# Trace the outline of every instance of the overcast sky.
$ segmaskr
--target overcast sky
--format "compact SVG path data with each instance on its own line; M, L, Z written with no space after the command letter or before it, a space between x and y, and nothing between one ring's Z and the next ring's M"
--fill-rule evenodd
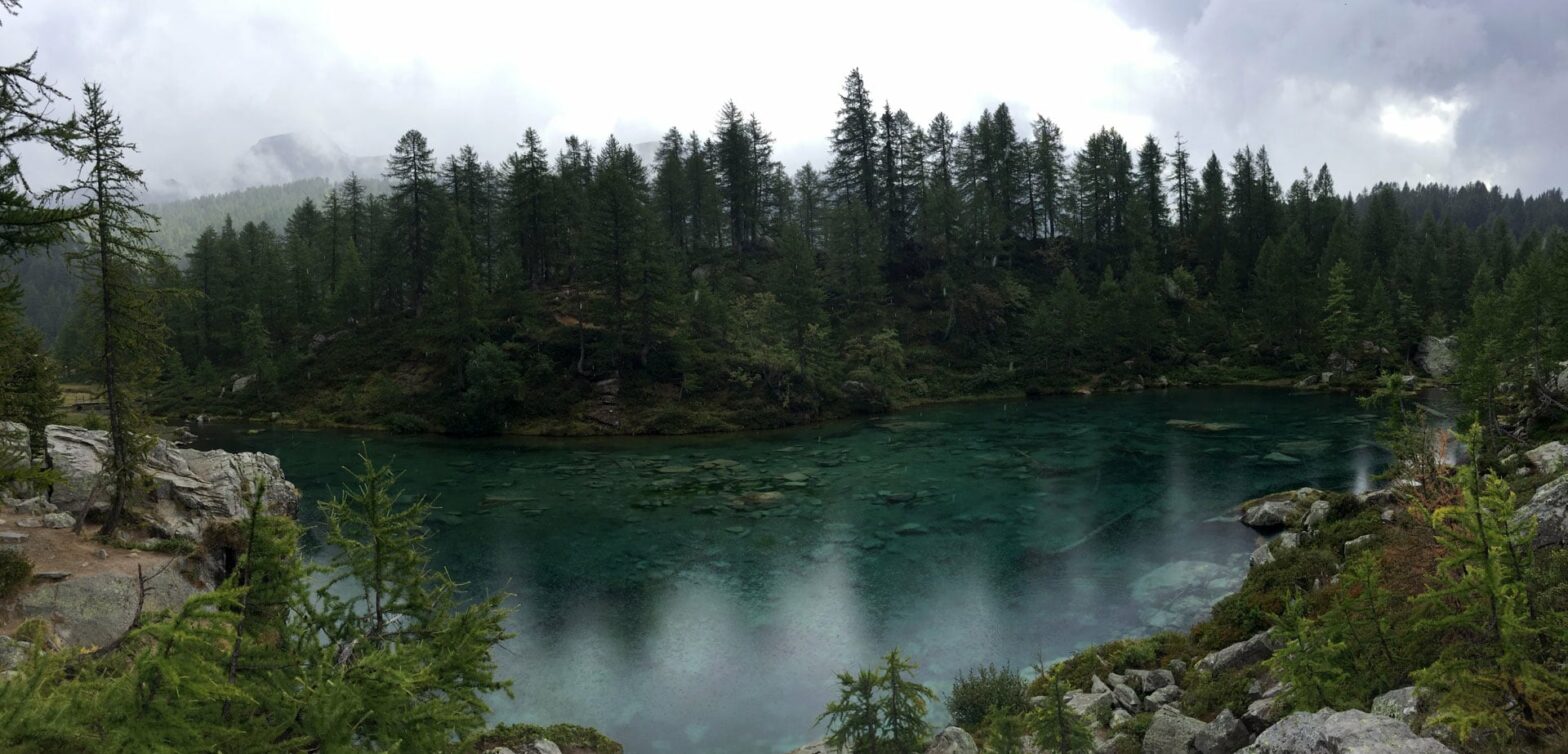
M1530 192L1561 185L1568 162L1568 3L1557 0L1454 1L1150 0L920 3L790 2L508 2L401 0L31 0L0 31L0 54L11 60L37 48L42 68L64 89L99 80L140 148L149 183L210 181L260 137L291 131L322 133L355 155L386 154L403 130L419 127L442 155L467 142L498 162L530 125L555 145L573 132L599 144L609 133L632 143L654 139L671 125L707 133L722 102L732 98L773 132L785 163L822 162L843 76L858 65L874 95L924 122L940 110L962 123L1004 100L1022 122L1040 113L1057 120L1074 146L1100 125L1117 127L1134 142L1153 132L1168 149L1179 131L1195 152L1228 155L1244 144L1267 145L1281 181L1328 161L1342 193L1380 180L1457 182L1479 179Z

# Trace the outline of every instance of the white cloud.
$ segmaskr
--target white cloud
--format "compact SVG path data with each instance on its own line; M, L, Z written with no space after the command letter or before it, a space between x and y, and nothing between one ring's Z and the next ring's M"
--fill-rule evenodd
M1468 103L1459 98L1445 99L1429 97L1419 102L1391 102L1382 106L1378 119L1379 126L1383 133L1415 144L1453 147L1455 131L1458 120L1468 107Z

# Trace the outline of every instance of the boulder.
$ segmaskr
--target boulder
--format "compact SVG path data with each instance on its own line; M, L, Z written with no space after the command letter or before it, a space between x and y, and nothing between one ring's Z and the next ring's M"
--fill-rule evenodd
M1534 541L1536 548L1568 546L1568 474L1538 489L1527 504L1516 511L1514 523L1518 525L1531 518L1535 519L1537 529Z
M1125 733L1116 733L1109 738L1098 744L1094 749L1095 754L1119 754L1131 748L1135 748L1138 743ZM1030 748L1024 751L1032 751Z
M19 641L7 636L0 635L0 672L7 672L15 669L28 659L32 646L29 642Z
M1128 670L1125 674L1131 684L1135 684L1138 690L1145 694L1147 694L1164 687L1174 685L1175 681L1172 673L1168 670Z
M142 470L152 484L149 496L130 505L134 515L147 522L156 535L167 537L186 537L197 541L211 522L243 518L246 514L246 501L255 482L265 484L263 500L267 513L293 517L301 495L296 487L285 480L277 457L253 452L201 451L176 447L160 439L151 448ZM106 432L72 426L50 425L46 434L49 463L64 479L52 489L51 502L66 512L75 512L86 506L105 508L109 497L98 481L110 448Z
M1113 705L1113 695L1108 692L1093 693L1077 692L1068 692L1064 697L1066 707L1072 710L1087 721L1092 722L1102 719L1102 715L1109 715Z
M1248 751L1254 754L1453 754L1451 749L1434 739L1419 737L1405 724L1394 719L1357 710L1339 712L1325 710L1315 713L1298 712L1282 720L1261 733Z
M1194 737L1193 748L1200 754L1232 754L1247 745L1251 739L1251 735L1244 724L1228 709L1224 709Z
M925 754L978 754L978 748L974 740L969 733L958 727L947 727L938 732L929 746L925 749Z
M1168 664L1167 668L1171 673L1174 680L1178 684L1182 682L1188 668L1187 661L1180 659L1174 659Z
M1310 487L1297 490L1277 493L1248 501L1243 504L1242 522L1251 527L1264 530L1272 530L1296 525L1302 520L1311 504L1322 498L1323 493Z
M45 514L41 519L41 523L45 528L58 529L66 529L74 526L75 520L73 516L67 513L59 512Z
M1265 697L1251 702L1242 717L1242 721L1247 728L1254 733L1263 731L1273 725L1282 718L1286 708L1281 695L1275 695Z
M1109 693L1111 690L1110 686L1101 679L1098 674L1092 676L1089 689L1088 690L1093 693Z
M1302 524L1309 529L1314 529L1327 521L1331 510L1331 506L1327 500L1319 499L1312 503Z
M1143 699L1142 707L1145 712L1153 712L1167 705L1177 703L1184 692L1178 687L1172 685L1159 688L1149 694Z
M1217 674L1236 670L1254 665L1271 657L1279 645L1270 635L1267 630L1240 642L1235 643L1204 657L1197 665L1197 669Z
M1537 472L1548 475L1553 475L1568 467L1568 447L1561 442L1554 441L1537 447L1525 452L1525 457Z
M1132 688L1125 684L1116 684L1112 690L1112 698L1116 707L1132 713L1140 712L1140 700L1138 695Z
M1144 737L1141 752L1145 754L1188 754L1190 746L1199 732L1205 728L1205 724L1198 720L1167 709L1161 709L1156 712Z
M1415 726L1421 715L1421 706L1416 687L1410 686L1383 693L1373 700L1370 711L1374 714L1392 718L1411 726Z
M1344 555L1348 558L1355 554L1370 548L1375 543L1375 535L1371 534L1366 534L1343 543Z
M841 754L840 750L829 747L825 742L819 741L792 750L789 754Z
M1433 378L1442 379L1451 374L1457 366L1458 360L1456 355L1457 339L1451 336L1441 338L1432 336L1425 336L1419 345L1416 363L1423 371Z
M64 645L74 647L95 647L105 645L119 638L128 630L136 616L138 583L137 577L112 573L103 573L38 585L19 599L18 612L23 619L37 617L50 621ZM177 609L198 590L170 567L149 574L143 611Z

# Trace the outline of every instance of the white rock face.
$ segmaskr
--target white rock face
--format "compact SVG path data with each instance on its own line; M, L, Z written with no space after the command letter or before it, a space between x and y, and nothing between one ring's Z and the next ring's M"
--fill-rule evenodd
M1457 357L1455 353L1458 344L1457 339L1452 336L1442 338L1428 336L1423 338L1419 346L1417 358L1418 365L1430 376L1439 379L1446 377L1453 372L1457 365Z
M133 510L145 517L162 536L198 538L211 521L244 517L247 501L256 483L266 486L263 499L267 513L292 516L300 498L299 490L285 479L278 459L270 454L200 451L176 447L159 439L150 450L142 471L153 485L146 498L132 503ZM99 480L110 448L106 432L65 425L50 425L47 429L48 461L65 479L52 490L51 502L62 510L75 513L87 505L102 509L109 503L105 483Z

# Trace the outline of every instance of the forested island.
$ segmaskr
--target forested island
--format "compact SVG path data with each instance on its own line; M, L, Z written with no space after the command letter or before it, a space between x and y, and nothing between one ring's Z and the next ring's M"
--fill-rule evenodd
M515 598L474 592L435 559L432 541L451 532L546 540L559 510L601 528L563 546L573 554L613 532L642 544L660 527L694 560L723 572L751 550L763 565L702 583L715 592L755 579L744 599L768 603L795 576L779 553L844 574L872 562L897 576L970 549L961 537L1034 537L987 565L1014 573L1057 565L1102 532L1146 526L1198 531L1153 509L1179 499L1217 532L1216 561L1173 552L1130 583L1160 603L1156 635L1080 643L1026 671L1008 663L969 666L946 683L923 674L919 656L888 646L877 664L824 678L821 715L761 748L805 754L1018 754L1029 751L1171 754L1387 754L1563 750L1568 697L1568 208L1559 189L1528 197L1487 185L1385 184L1341 194L1326 165L1281 184L1264 146L1204 157L1150 135L1135 145L1109 127L1072 146L1048 116L1017 117L1002 103L961 126L940 112L925 123L874 98L857 69L845 78L827 166L786 169L760 120L727 102L710 130L672 130L646 151L611 138L547 146L532 128L498 165L467 148L440 161L417 129L398 139L383 176L323 185L281 224L228 221L206 228L174 256L161 246L133 142L101 85L59 90L26 58L0 69L0 253L18 266L0 297L0 752L449 752L457 754L619 754L623 747L593 728L496 719L514 681L500 672ZM1289 478L1337 442L1197 416L1162 418L1145 405L1114 426L1035 427L1039 435L967 435L961 449L934 446L953 425L885 415L928 402L1242 384L1354 391L1333 429L1380 423L1343 450L1388 468L1355 490L1304 487L1219 503L1133 490L1098 512L1059 490L1120 475L1176 480L1194 458ZM745 461L685 447L682 456L574 446L559 459L490 470L443 456L437 488L484 476L481 494L440 509L361 447L345 487L307 498L270 452L186 448L207 417L434 435L671 435L786 427L858 415L892 461L874 459L864 438L747 448ZM633 613L682 571L663 554L591 562ZM21 167L31 149L73 166L66 184L33 187ZM1007 478L997 510L959 510L959 490ZM629 483L616 508L571 487L604 490L610 465ZM1423 388L1454 390L1465 409L1448 415L1421 401ZM961 469L942 481L904 473L950 455ZM1081 457L1036 458L1050 443L1087 445L1108 438ZM26 296L71 304L28 322ZM910 489L834 488L893 477ZM1243 550L1224 537L1245 526L1258 537ZM694 722L681 731L695 748L708 728ZM558 499L536 500L548 473Z

